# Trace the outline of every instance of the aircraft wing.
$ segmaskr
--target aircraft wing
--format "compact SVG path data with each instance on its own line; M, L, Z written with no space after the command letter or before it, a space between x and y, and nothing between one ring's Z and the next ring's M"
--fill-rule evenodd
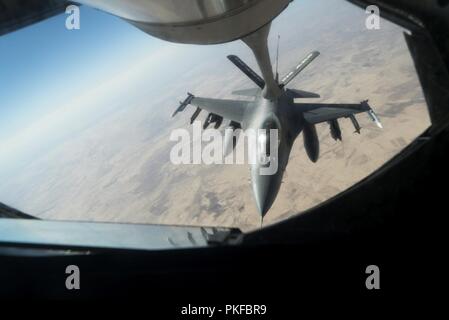
M340 118L347 118L357 113L366 112L376 125L382 128L382 126L377 116L369 105L367 101L364 101L358 104L319 104L297 103L294 104L303 112L304 118L307 122L311 124L315 124L328 121L336 120Z
M246 101L229 100L221 99L204 98L200 97L194 97L190 103L192 105L196 106L201 109L215 114L232 121L238 122L242 122L245 110L248 106L250 102Z

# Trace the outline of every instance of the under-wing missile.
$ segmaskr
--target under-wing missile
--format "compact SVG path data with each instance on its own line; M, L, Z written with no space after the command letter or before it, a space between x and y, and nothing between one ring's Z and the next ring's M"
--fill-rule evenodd
M177 113L182 111L190 104L194 97L195 96L190 93L188 93L188 95L186 99L184 101L180 102L180 104L179 106L172 115L173 118Z
M370 109L367 112L367 113L369 117L378 127L382 129L383 127L378 117L372 108L369 106L368 101L369 100L365 100L360 103L364 106L366 106Z
M361 134L360 133L361 128L356 118L352 113L349 117L355 129L355 130L354 134L355 133Z
M216 119L214 128L217 129L220 127L223 121L223 117L219 116L216 116Z
M203 125L203 126L204 131L211 123L215 123L215 129L219 129L218 128L221 124L223 120L223 118L222 117L218 115L213 113L209 113Z
M207 129L211 122L213 114L211 113L209 113L203 125L203 130Z
M239 133L237 130L237 132L234 130L241 129L241 124L234 121L231 121L229 125L225 130L224 147L223 145L224 155L226 156L236 147L238 138L239 137Z
M202 110L198 107L197 108L191 117L190 122L190 124L194 124L193 123L196 119Z
M330 120L328 122L330 126L330 130L331 136L334 140L342 140L341 130L339 125L338 120Z
M211 123L215 123L215 124L214 128L217 129L219 128L223 121L223 118L220 116L216 114L212 113L210 113L207 117L203 125L203 129L205 130Z

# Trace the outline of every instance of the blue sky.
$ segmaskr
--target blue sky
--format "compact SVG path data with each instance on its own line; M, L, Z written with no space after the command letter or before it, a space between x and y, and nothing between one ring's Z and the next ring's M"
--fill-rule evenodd
M125 105L128 95L119 94L125 90L131 94L132 79L136 77L132 72L140 62L147 60L168 46L166 42L153 38L118 18L87 7L81 6L81 28L77 30L66 30L65 22L68 15L63 14L4 36L0 40L0 177L10 175L36 157L44 153L57 143L61 142L75 132L77 132L120 104ZM147 71L158 70L157 66L152 68L146 68ZM160 54L153 60L160 60Z
M160 42L117 18L86 7L81 7L81 30L66 30L65 25L66 15L60 15L37 24L7 35L0 38L0 59L1 63L0 82L0 95L1 99L0 114L0 139L4 139L29 124L36 118L52 109L62 105L64 101L127 68L129 64L156 49Z

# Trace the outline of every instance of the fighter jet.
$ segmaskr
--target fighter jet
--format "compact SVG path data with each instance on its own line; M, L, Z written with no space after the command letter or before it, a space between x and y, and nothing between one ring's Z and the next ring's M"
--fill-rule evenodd
M263 74L263 78L235 55L229 55L228 59L257 85L253 88L236 90L232 94L254 98L250 101L230 100L199 97L190 94L177 110L182 111L188 103L197 107L191 121L195 120L201 110L209 112L204 128L212 122L220 123L225 119L230 121L229 127L234 130L241 127L243 130L252 129L263 134L257 138L262 139L269 145L274 144L278 146L277 159L269 154L269 148L256 148L256 159L266 158L270 161L278 161L278 170L273 174L261 174L261 166L267 165L257 162L251 165L251 181L256 205L261 217L261 223L277 197L293 144L298 135L302 133L305 148L307 155L312 162L317 162L319 155L319 142L315 125L319 123L329 123L331 135L335 140L343 140L338 120L342 118L349 118L359 134L361 128L355 117L357 113L366 112L371 119L382 129L382 126L377 116L366 100L359 103L339 104L307 103L297 103L294 99L318 98L319 94L296 89L287 88L288 84L308 66L320 53L316 51L310 53L284 77L279 80L278 73L274 78L266 43L270 26L268 25L255 33L242 39L253 51ZM269 141L270 137L267 133L271 128L278 131L278 141ZM224 143L235 148L235 141L232 135L227 135Z

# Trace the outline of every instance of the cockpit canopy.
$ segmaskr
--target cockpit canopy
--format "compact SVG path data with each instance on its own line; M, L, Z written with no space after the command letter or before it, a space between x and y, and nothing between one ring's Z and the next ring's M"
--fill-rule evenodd
M277 158L279 144L280 142L280 136L279 127L277 123L274 119L269 119L264 122L261 129L258 132L258 146L259 162L263 165L268 166L273 159Z

